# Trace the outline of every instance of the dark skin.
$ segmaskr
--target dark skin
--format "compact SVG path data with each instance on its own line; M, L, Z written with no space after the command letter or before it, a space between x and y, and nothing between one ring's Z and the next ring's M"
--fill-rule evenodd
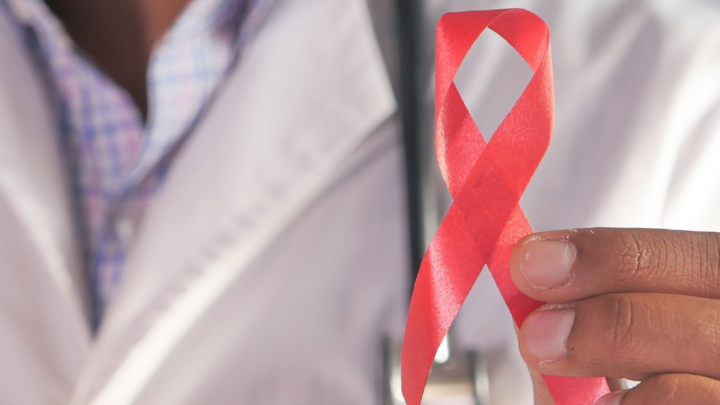
M190 0L45 0L48 6L62 22L75 43L87 57L120 86L128 92L138 107L143 117L147 116L148 103L147 98L146 75L149 57L153 48L167 31Z
M561 376L627 378L642 382L635 389L609 395L601 405L712 405L720 403L720 244L719 233L642 229L612 229L608 228L545 232L522 239L513 251L510 262L511 274L518 287L530 297L551 303L540 308L529 316L519 331L521 352L534 373L537 405L553 404L539 375L544 374Z

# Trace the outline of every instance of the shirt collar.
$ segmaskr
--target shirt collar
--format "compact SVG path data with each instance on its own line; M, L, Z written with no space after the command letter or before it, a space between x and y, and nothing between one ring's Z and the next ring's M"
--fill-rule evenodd
M35 12L34 8L36 7L35 0L4 0L4 2L10 12L17 22L23 25L30 25Z

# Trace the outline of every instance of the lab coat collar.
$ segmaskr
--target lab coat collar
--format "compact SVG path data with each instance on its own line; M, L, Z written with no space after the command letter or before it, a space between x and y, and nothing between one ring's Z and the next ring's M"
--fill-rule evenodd
M90 342L86 303L86 285L72 212L66 168L62 158L60 137L50 95L42 85L41 75L24 46L23 31L4 10L0 7L0 53L3 61L0 65L0 225L2 232L0 239L0 258L2 310L0 322L3 333L3 353L31 364L33 356L43 356L42 363L63 381L74 381ZM32 381L38 375L27 375L34 369L24 363L16 373ZM23 343L18 350L13 350L14 335L19 335ZM8 365L13 361L4 357Z
M130 252L120 293L107 312L92 355L75 394L73 404L129 404L138 395L176 343L230 283L234 283L243 270L304 207L323 190L339 166L362 141L394 113L396 107L364 0L321 0L309 3L301 0L278 1L260 31L247 46L237 67L176 157L163 188L151 204Z
M5 13L0 12L0 30L4 40L0 42L0 52L5 60L0 73L0 114L0 196L8 206L14 206L17 210L17 220L27 226L26 230L33 243L33 252L25 254L36 256L63 295L81 318L85 318L84 298L87 294L71 208L66 165L62 158L61 143L50 94L42 88L39 71L23 46L22 32ZM14 269L3 266L2 271L28 271L28 269ZM3 232L10 234L16 233L4 227Z

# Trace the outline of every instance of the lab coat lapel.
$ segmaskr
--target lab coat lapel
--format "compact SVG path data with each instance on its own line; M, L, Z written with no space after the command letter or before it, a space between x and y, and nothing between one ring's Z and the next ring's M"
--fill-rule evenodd
M90 334L82 298L85 290L71 209L68 182L62 160L56 118L52 112L48 94L42 86L41 76L24 48L21 30L8 16L5 9L0 8L0 129L0 268L0 356L4 365L0 371L0 403L7 393L19 403L47 403L48 392L52 391L57 403L67 401L89 345ZM30 387L25 393L22 387Z
M119 296L106 315L96 350L73 402L101 404L112 397L114 404L129 403L152 375L166 353L223 290L310 200L321 192L345 157L395 111L395 103L363 0L322 0L316 1L286 0L277 2L265 23L245 48L240 61L209 110L177 156L165 184L149 208L130 255Z

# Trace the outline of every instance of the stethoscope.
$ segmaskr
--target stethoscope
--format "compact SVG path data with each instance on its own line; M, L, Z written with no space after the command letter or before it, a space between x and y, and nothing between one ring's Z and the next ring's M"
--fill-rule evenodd
M432 232L436 230L439 222L432 171L432 146L426 142L433 137L424 131L432 126L423 119L429 115L424 110L422 99L422 80L428 72L422 72L422 2L417 0L396 0L400 74L397 92L405 156L406 181L411 272L411 285L413 285ZM465 402L477 405L489 405L490 384L487 361L478 353L457 348L451 331L438 349L425 391L424 400L455 399L462 398ZM400 366L400 353L401 343L386 339L383 345L384 373L384 405L405 405L401 389Z

